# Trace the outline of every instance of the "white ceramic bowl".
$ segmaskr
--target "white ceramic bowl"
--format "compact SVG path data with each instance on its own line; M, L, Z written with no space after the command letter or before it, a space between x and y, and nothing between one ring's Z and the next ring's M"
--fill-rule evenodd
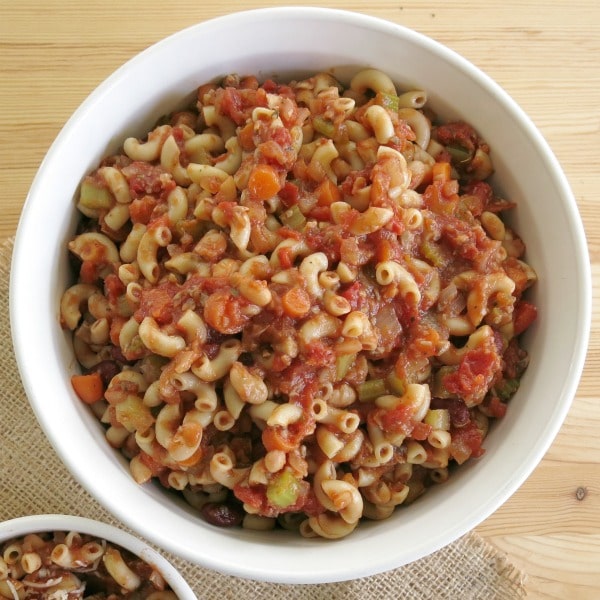
M73 515L53 514L42 514L16 518L0 523L0 543L29 534L49 532L77 532L81 534L87 534L116 545L129 551L157 569L180 600L196 600L196 596L179 572L161 555L146 543L132 535L116 527L103 522Z
M162 41L132 59L98 87L69 120L48 153L32 185L19 226L12 269L11 312L15 350L27 394L45 432L72 473L107 509L149 540L189 560L226 573L269 581L301 583L334 581L362 577L413 561L455 540L487 518L523 483L544 455L563 422L575 392L586 354L590 317L591 287L586 242L573 195L555 157L529 119L502 89L466 60L434 41L398 25L354 13L308 8L276 8L229 15L193 26ZM518 203L512 222L528 243L527 258L540 276L532 297L539 308L539 319L526 335L531 364L505 418L496 424L485 443L486 455L465 465L448 481L385 521L364 523L350 536L334 543L271 532L214 529L183 504L176 504L157 487L135 485L123 460L108 446L96 421L75 397L68 379L77 369L68 337L61 331L57 317L59 299L66 286L68 266L65 244L73 233L76 217L72 200L82 176L96 166L101 157L117 149L127 135L143 135L161 115L172 110L201 83L231 72L261 76L307 74L336 67L336 75L372 65L391 75L400 88L420 87L428 91L431 106L445 118L461 117L471 123L491 146L496 170L494 182L500 191Z

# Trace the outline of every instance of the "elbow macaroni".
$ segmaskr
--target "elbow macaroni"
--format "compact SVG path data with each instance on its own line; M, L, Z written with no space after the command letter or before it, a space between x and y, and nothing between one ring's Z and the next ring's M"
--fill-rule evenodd
M134 597L146 600L175 600L175 595L161 573L153 566L125 549L105 540L96 538L88 534L73 532L52 531L26 535L0 545L0 595L7 598L20 597L30 597L59 598L88 596L93 591L94 596L118 599ZM11 590L20 590L16 597Z
M224 526L235 522L252 529L293 528L308 537L338 538L350 534L363 519L382 519L450 476L451 466L481 455L490 421L503 415L529 360L518 337L535 319L535 307L523 295L538 278L524 257L525 243L505 224L501 213L512 204L497 197L485 179L493 169L487 145L466 122L442 123L427 104L427 92L418 89L399 92L388 75L372 68L357 72L346 87L326 72L284 84L234 76L201 88L196 104L157 125L144 139L127 138L121 151L85 177L76 203L87 223L67 245L76 262L77 278L60 299L60 322L73 335L74 352L84 372L97 371L103 381L102 397L92 407L106 428L108 443L128 456L132 477L141 484L155 478L181 495L211 523ZM124 590L143 585L113 551L103 554L108 571ZM23 554L23 569L36 570L35 552ZM68 550L58 549L65 566L73 562ZM224 509L216 512L204 508L215 503Z

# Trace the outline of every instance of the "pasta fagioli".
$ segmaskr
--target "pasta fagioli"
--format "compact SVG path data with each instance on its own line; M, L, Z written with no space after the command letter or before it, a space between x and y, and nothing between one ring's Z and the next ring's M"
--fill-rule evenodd
M99 390L83 394L106 428L108 442L128 457L132 476L139 484L155 479L182 496L212 524L266 530L280 527L332 539L350 534L363 518L384 519L398 506L411 503L431 485L445 482L456 466L481 455L490 419L502 417L529 361L518 336L535 320L536 307L523 296L538 277L524 257L525 244L503 219L502 212L514 205L498 197L486 179L493 169L489 147L469 124L459 121L443 123L429 106L426 90L400 90L387 74L372 68L357 71L346 86L327 72L287 83L228 75L220 83L200 86L195 104L166 118L143 138L127 138L120 153L105 158L83 181L77 201L83 225L68 245L78 267L76 282L64 292L60 307L61 324L73 333L75 353L86 374L73 376L76 391L91 383L77 378L104 373ZM122 587L133 586L136 580L110 554L108 559ZM24 563L30 570L37 564L29 555Z
M153 566L122 547L91 535L77 532L51 531L25 535L0 544L0 596L4 598L15 598L11 590L18 590L17 598L77 598L92 597L100 599L137 598L144 600L163 598L175 600L176 596L160 572Z

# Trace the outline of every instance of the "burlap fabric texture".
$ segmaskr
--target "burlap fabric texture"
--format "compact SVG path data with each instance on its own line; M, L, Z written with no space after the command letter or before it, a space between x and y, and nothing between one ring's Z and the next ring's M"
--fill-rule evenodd
M479 536L471 533L431 555L409 565L376 576L340 583L296 586L264 583L223 575L197 566L166 553L167 558L177 567L201 600L250 600L257 599L282 600L359 600L369 599L462 600L509 600L526 597L525 575ZM10 343L9 302L9 273L13 239L0 245L0 335L6 345L0 355L0 520L33 514L62 513L97 519L127 529L97 503L73 478L55 453L38 424L23 390Z

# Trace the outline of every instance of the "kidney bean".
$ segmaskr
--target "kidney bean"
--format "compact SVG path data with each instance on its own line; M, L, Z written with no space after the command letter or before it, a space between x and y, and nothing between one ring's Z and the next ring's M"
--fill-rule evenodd
M201 507L201 513L205 520L213 525L221 527L231 527L240 525L243 519L243 511L238 507L230 503L224 502L222 503L210 502Z
M121 371L121 370L117 362L110 360L104 360L97 364L92 370L99 373L105 386L108 386L111 380L115 375Z
M452 427L464 427L470 420L470 414L468 408L463 400L459 398L432 398L431 403L431 409L448 409Z

